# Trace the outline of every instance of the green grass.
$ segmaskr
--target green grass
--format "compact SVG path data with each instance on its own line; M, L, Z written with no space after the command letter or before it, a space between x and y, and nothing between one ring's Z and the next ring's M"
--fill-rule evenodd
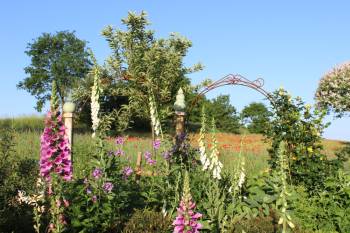
M258 174L268 169L268 154L266 150L267 146L259 141L261 136L253 135L248 135L242 153L245 159L246 169L247 175L251 175ZM74 137L73 156L74 168L74 173L78 176L84 175L91 166L91 160L94 155L95 141L91 138L91 134L84 133L86 134L75 134ZM15 157L19 159L34 159L39 160L40 148L40 131L34 131L27 130L23 131L16 131L15 140ZM220 159L224 165L224 170L228 172L232 172L238 161L240 135L220 134L218 136L220 155ZM123 149L125 151L126 157L130 162L132 164L136 164L136 160L138 152L144 152L147 150L151 150L151 140L148 134L137 135L130 135L130 139L125 145ZM335 151L342 147L343 143L335 141L326 140L324 141L325 151L331 159ZM115 151L116 149L113 139L107 141L108 150ZM348 161L345 165L348 170L350 167ZM226 149L222 146L229 145L230 147ZM195 140L192 140L192 144L196 145Z
M24 116L20 116L13 118L0 118L0 128L11 127L12 127L17 131L42 131L44 127L44 118L43 116L33 115L22 115Z

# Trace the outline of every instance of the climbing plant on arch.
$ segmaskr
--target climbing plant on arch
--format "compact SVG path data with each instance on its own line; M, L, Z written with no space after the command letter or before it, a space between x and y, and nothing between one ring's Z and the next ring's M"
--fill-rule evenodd
M287 158L288 166L288 179L289 183L305 185L310 191L316 190L322 188L324 179L338 170L338 167L342 166L342 162L338 159L330 161L322 152L323 148L322 143L322 136L323 131L328 125L323 122L326 112L315 109L310 105L304 103L300 97L294 98L286 91L282 88L271 93L264 89L264 80L262 79L251 81L240 75L230 74L205 87L192 102L193 107L196 103L200 96L222 86L232 85L233 86L244 86L254 90L263 95L270 102L272 115L268 128L264 133L266 140L271 146L268 151L270 156L269 162L272 169L277 168L278 160L279 145L284 142L284 152Z

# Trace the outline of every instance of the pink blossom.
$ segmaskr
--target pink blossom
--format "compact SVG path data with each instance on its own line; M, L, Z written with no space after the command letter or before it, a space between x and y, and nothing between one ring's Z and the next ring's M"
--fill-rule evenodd
M195 203L190 199L186 204L184 199L185 198L183 198L178 209L177 210L177 216L172 225L175 226L174 229L174 233L197 233L202 227L202 226L198 221L199 218L202 217L202 214L194 212L195 207Z
M49 111L45 120L45 128L43 133L41 137L40 162L40 174L48 181L50 181L50 175L52 172L56 173L60 176L67 181L72 179L72 166L70 158L70 152L68 139L65 134L65 128L62 119L62 115L55 116L58 114L51 114Z

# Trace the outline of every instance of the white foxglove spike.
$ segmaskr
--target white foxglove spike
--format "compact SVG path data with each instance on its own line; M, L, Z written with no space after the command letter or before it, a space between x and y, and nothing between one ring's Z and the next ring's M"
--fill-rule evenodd
M92 87L91 100L91 110L92 126L93 132L92 137L95 137L98 126L99 126L100 120L98 116L100 108L99 99L99 95L101 90L100 85L100 74L99 69L100 68L96 67L94 69L94 83Z

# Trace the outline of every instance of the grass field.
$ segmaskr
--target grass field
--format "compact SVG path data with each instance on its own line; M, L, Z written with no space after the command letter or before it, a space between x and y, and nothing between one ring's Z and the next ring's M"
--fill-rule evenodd
M245 157L247 174L255 174L264 171L268 168L267 159L268 161L268 155L267 150L269 146L269 143L264 141L263 135L249 134L245 136L223 133L218 133L217 136L220 153L220 160L224 163L224 168L230 171L234 166L240 150L241 140L243 140L243 144L242 153ZM73 156L75 173L79 175L83 174L88 167L89 162L93 156L92 152L94 146L94 142L90 134L75 134L74 139ZM17 157L31 159L39 159L40 143L40 131L28 131L17 132L15 138L15 151ZM132 164L136 164L136 157L138 152L144 152L151 149L151 138L147 135L139 135L137 136L129 136L124 148L125 153L128 157ZM331 140L323 140L324 149L324 153L328 155L331 159L334 155L334 152L342 148L345 144L344 142ZM198 134L190 134L190 141L193 146L197 146ZM115 150L114 141L115 140L111 139L107 142L111 151ZM208 142L209 149L212 145ZM348 162L345 167L349 168Z

